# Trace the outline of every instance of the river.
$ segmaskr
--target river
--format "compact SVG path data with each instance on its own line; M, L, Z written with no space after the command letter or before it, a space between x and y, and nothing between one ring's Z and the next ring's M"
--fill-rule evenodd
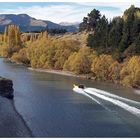
M74 77L60 75L33 71L27 69L26 67L6 62L5 63L1 57L0 62L0 76L12 79L14 84L14 101L15 107L18 112L23 118L26 123L32 132L33 137L140 137L140 117L136 115L132 112L120 106L113 104L113 103L90 94L90 97L75 93L72 89L73 87L73 83L79 84L84 84L88 87L96 88L105 91L112 93L114 95L132 100L132 102L125 100L120 101L124 103L133 108L136 108L139 112L140 108L140 96L139 91L129 88L124 87L117 85L107 83L95 82L91 80L87 80ZM92 99L98 100L101 103L99 104Z

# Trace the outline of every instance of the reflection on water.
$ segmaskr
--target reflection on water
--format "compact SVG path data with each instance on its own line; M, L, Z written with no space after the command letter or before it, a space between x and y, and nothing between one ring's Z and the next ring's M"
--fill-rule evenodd
M120 110L121 115L116 112L110 112L106 110L101 106L94 102L90 99L84 96L74 93L72 90L73 83L84 84L89 87L95 87L104 90L135 100L140 101L140 96L137 94L132 94L134 93L133 89L126 88L110 84L95 82L89 80L85 80L78 78L46 73L42 73L28 70L27 68L13 64L7 63L3 63L3 59L0 59L0 75L12 79L14 83L15 95L15 104L18 111L23 117L35 136L50 137L113 137L117 137L124 136L129 137L140 136L140 135L134 128L138 129L137 125L131 128L128 122L133 119L133 123L138 121L138 119L126 113L129 121L125 120L124 122L123 113L125 112Z

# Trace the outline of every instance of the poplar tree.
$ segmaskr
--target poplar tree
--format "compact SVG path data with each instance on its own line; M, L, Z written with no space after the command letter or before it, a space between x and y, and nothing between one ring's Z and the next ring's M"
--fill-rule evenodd
M20 33L21 35L19 27L15 25L9 25L9 26L5 28L4 39L4 43L5 45L3 46L6 46L6 50L4 51L7 51L7 57L11 57L13 53L19 51L19 50L21 47L21 40Z

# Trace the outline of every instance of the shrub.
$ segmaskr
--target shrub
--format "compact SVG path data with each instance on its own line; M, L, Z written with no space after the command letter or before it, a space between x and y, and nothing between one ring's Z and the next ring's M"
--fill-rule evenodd
M140 87L140 56L133 56L133 57L129 59L129 60L123 67L120 73L121 79L121 83L124 83L122 84L134 87Z
M109 73L110 73L109 69L110 65L114 62L113 58L109 55L101 55L99 56L94 59L93 60L91 68L91 70L95 75L97 79L102 80L108 80L109 78Z

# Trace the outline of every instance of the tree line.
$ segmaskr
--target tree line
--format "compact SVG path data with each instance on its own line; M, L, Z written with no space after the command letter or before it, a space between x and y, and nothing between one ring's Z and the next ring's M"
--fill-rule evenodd
M124 58L131 56L135 54L140 54L140 8L135 8L135 7L133 4L130 8L125 11L122 17L115 17L110 21L108 21L106 17L103 15L102 17L99 10L94 9L87 15L88 16L83 18L83 22L80 25L79 31L85 31L90 32L90 33L87 39L87 46L94 49L100 54L104 53L107 54L112 54L113 57L118 60L123 61Z

